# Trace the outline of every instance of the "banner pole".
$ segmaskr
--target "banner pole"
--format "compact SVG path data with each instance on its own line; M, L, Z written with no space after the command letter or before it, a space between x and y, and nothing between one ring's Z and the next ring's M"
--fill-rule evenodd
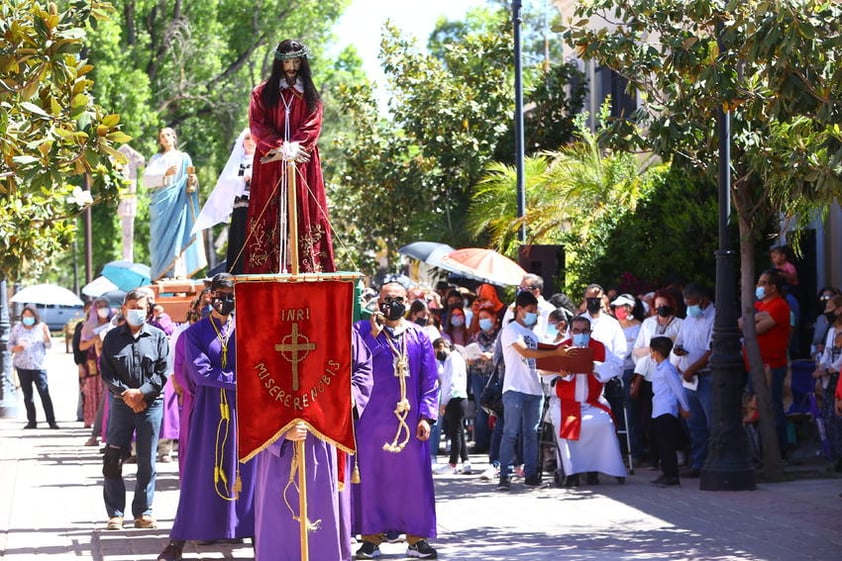
M287 243L290 262L290 270L293 275L299 275L299 250L297 241L298 231L297 206L296 165L294 160L287 161L288 191L288 223L289 227Z
M307 496L306 462L305 451L305 444L306 440L300 440L295 442L295 449L300 461L298 472L299 499L300 535L301 561L309 561L309 542L308 529Z
M295 276L299 275L300 270L297 238L298 232L297 207L296 162L290 159L287 163L288 189L288 219L289 229L287 242L290 261L290 273ZM299 459L298 478L299 495L300 539L301 561L309 561L309 550L307 492L305 440L295 442L296 453Z

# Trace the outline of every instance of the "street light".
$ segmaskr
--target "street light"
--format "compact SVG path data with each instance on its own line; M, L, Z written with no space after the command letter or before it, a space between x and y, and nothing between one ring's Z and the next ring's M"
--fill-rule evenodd
M707 458L700 474L700 489L705 490L752 490L756 489L754 469L749 459L747 441L742 422L742 395L746 377L741 351L738 312L741 308L736 289L736 252L730 246L728 227L730 212L730 142L731 138L730 113L723 110L720 105L717 115L717 125L719 140L718 207L719 248L716 253L716 313L711 343L712 351L710 360L712 381L712 415ZM720 54L725 51L721 42L722 24L717 22L716 31Z
M525 215L526 203L524 180L524 135L523 102L522 68L521 59L521 12L522 4L521 0L512 0L512 13L514 44L514 63L515 75L514 79L515 93L515 155L517 206L517 218L522 220ZM526 224L522 221L519 229L518 238L521 244L526 243Z

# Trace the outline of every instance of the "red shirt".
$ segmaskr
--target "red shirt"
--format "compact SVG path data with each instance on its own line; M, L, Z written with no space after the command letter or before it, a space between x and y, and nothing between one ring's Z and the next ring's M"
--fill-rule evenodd
M787 351L789 346L791 328L790 317L790 308L785 299L779 296L767 301L759 301L754 304L755 312L768 312L776 324L765 333L757 335L761 356L765 365L774 368L786 366L788 361Z

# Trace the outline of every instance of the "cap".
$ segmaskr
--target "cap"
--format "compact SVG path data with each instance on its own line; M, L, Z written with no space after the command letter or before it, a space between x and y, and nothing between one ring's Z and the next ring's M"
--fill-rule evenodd
M629 294L625 293L620 295L611 302L611 306L615 306L626 305L633 307L635 306L635 301L634 297Z

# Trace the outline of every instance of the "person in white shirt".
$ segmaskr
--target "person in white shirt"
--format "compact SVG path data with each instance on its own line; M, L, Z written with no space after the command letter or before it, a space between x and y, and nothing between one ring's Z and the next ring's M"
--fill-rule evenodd
M682 375L686 396L690 407L691 417L686 421L691 443L691 466L680 473L682 477L698 477L708 451L708 441L712 419L712 383L710 373L709 360L711 353L711 340L715 316L715 308L710 299L707 289L699 285L689 284L684 288L684 300L687 307L687 316L682 323L675 341L670 360Z
M542 342L545 337L548 325L548 320L549 314L557 308L543 298L542 293L544 286L543 278L535 274L529 273L522 278L517 292L527 292L535 296L537 303L537 320L532 330L539 338ZM515 305L511 305L506 311L503 318L503 326L508 325L514 318Z
M535 366L535 359L552 355L554 351L537 350L539 337L532 329L538 321L538 300L531 292L523 291L516 296L514 319L501 330L500 338L505 370L503 389L504 424L500 450L500 476L498 490L505 491L510 489L509 472L513 462L518 438L522 438L525 481L526 486L536 486L540 484L538 469L538 439L537 432L543 400L543 390Z
M604 311L604 290L599 284L592 284L585 288L584 295L586 306L586 311L580 315L589 319L591 326L591 337L605 345L607 350L623 361L627 353L627 344L623 330L618 321Z
M678 371L667 359L673 347L672 340L664 336L656 336L650 340L651 358L656 365L652 378L653 393L652 402L652 414L655 442L661 462L662 475L651 482L660 487L678 486L680 482L677 461L677 452L680 430L678 415L686 419L690 417L690 407L685 395Z
M467 369L465 360L459 352L454 352L451 343L444 338L438 338L432 343L437 359L443 366L440 378L440 418L445 418L446 433L451 443L451 450L448 464L444 464L436 471L440 473L455 473L471 474L471 467L466 442L464 424L467 408ZM460 459L462 463L461 469L457 469L457 463Z

